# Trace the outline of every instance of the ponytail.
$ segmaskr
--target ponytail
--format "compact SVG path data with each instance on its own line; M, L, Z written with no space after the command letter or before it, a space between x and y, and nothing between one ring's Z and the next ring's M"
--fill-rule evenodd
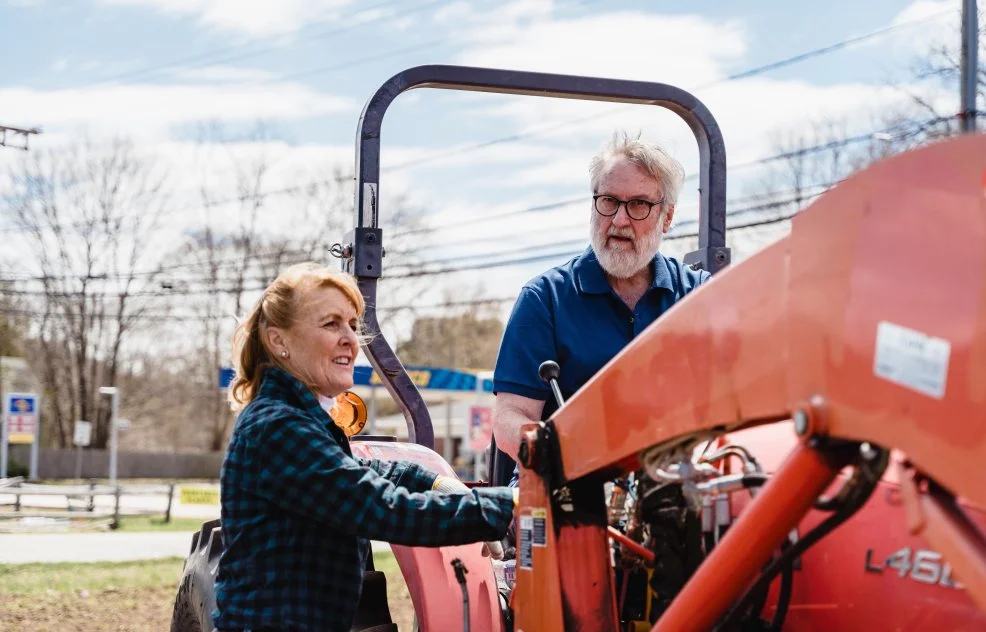
M228 397L231 408L234 412L242 409L256 396L264 369L273 363L262 338L264 331L261 320L264 320L263 309L263 297L254 307L247 318L238 324L233 335L232 351L235 375L228 392Z

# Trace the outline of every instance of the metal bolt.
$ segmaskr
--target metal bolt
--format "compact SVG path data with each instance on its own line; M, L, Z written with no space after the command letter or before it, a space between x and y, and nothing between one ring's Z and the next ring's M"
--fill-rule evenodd
M807 434L809 427L809 421L807 412L803 410L797 410L794 415L794 425L796 433L800 436Z
M864 459L868 461L872 461L876 459L879 455L878 451L868 442L863 442L860 446L860 451L861 455Z

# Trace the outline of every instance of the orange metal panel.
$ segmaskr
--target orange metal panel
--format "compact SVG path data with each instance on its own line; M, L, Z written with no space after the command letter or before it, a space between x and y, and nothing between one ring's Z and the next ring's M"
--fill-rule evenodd
M812 395L824 398L829 434L898 448L941 484L981 506L986 505L986 486L978 483L986 456L986 197L986 135L961 137L902 154L873 166L829 192L793 220L791 235L710 281L675 306L597 374L554 415L566 475L570 480L637 455L644 448L705 430L735 428L746 423L783 418Z
M559 530L557 542L565 621L565 630L618 630L618 623L614 587L614 574L611 562L609 537L605 525L580 525L576 526L562 526Z
M511 605L516 615L513 629L519 632L562 632L564 628L562 609L562 594L559 570L559 549L549 500L546 493L544 481L531 469L520 467L520 497L515 519L517 538L516 582L511 597ZM545 546L530 544L530 564L527 563L527 553L523 548L520 529L528 526L522 522L532 521L536 518L544 520Z

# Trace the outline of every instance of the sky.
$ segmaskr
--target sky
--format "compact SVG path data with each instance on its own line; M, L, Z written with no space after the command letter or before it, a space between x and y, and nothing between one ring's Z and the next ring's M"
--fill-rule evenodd
M960 0L833 0L825 3L772 0L683 2L631 0L89 0L0 0L0 124L44 129L32 146L58 146L83 133L99 139L125 133L167 163L182 182L204 172L229 179L231 156L273 155L276 165L270 188L322 175L334 166L352 170L357 125L364 104L385 80L411 66L437 63L663 82L692 91L711 110L723 132L729 164L750 162L776 153L777 134L804 129L823 119L844 120L850 133L873 131L873 113L901 102L914 83L913 63L930 42L958 36ZM671 113L656 107L426 89L399 95L385 117L382 132L382 224L387 245L388 208L399 196L417 209L424 227L411 244L424 260L474 262L511 250L558 254L535 262L438 275L415 287L414 296L425 304L451 294L513 297L525 281L581 249L588 232L588 160L620 128L664 144L692 176L698 169L697 148L689 129ZM238 144L221 157L202 151L203 126L219 123L231 135L247 133L263 120L267 137ZM784 67L733 80L732 75L894 26L890 32ZM741 198L754 190L763 173L750 169L730 174L727 198ZM190 189L169 221L179 232L197 222L196 192ZM695 217L698 193L690 181L679 200L675 223L684 226ZM957 108L956 93L931 92L945 110ZM304 230L304 226L282 226L273 210L267 220L274 230ZM495 222L483 218L548 205ZM0 150L0 163L20 159L15 150ZM744 245L740 257L763 244Z

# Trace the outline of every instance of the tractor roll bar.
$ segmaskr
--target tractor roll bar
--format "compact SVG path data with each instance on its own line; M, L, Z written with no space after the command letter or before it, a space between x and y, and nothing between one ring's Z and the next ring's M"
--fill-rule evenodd
M684 261L715 273L730 263L730 253L725 244L726 157L722 135L712 113L692 94L668 84L446 65L426 65L407 69L388 79L367 102L359 121L356 150L355 229L347 235L343 251L345 269L357 277L360 288L366 300L365 325L370 341L363 346L367 357L402 410L407 420L410 440L428 447L434 447L434 433L427 407L392 349L380 333L376 313L376 283L382 272L382 231L379 227L380 134L384 115L396 97L407 90L424 87L497 93L656 105L674 111L690 126L698 142L700 162L699 185L700 189L699 248L685 256Z

